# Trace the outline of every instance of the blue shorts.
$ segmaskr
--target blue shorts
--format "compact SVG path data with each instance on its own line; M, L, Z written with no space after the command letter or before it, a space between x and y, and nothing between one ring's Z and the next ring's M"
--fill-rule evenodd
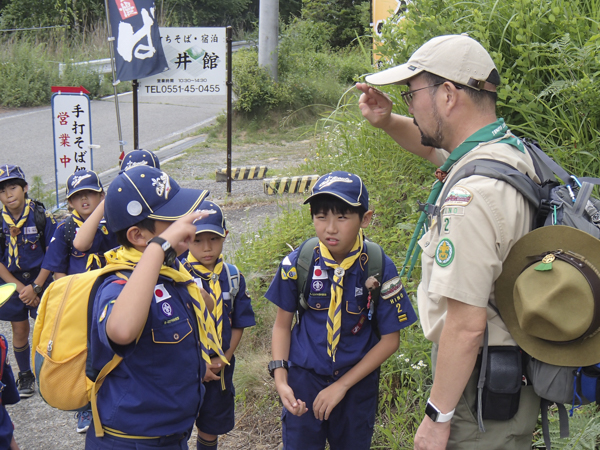
M37 315L37 307L31 307L24 304L19 297L19 293L15 291L9 299L0 309L0 320L14 322L21 322L26 320L30 317L35 319ZM16 272L11 274L25 285L31 284L35 279L39 273L39 268L28 272ZM49 279L44 285L44 289L49 285L50 281Z
M282 437L285 450L322 450L328 440L331 450L369 450L374 429L375 416L378 402L378 394L379 374L377 370L368 375L351 388L342 400L332 411L328 420L321 421L315 418L312 406L314 400L320 391L332 384L335 380L296 366L290 366L288 376L288 383L293 390L295 397L305 401L308 411L299 417L292 415L284 408L282 414Z
M128 439L120 438L106 434L101 438L97 438L95 434L94 424L93 420L86 434L85 450L154 450L159 448L169 450L188 450L188 446L187 442L191 433L186 433L178 435L173 435L159 438L145 439Z
M225 382L225 390L222 389L221 380L212 381L204 384L206 390L197 420L196 425L200 431L213 435L219 435L226 434L234 428L235 424L235 419L234 415L235 407L235 390L232 379L235 366L235 357L233 357L229 365L225 366L223 378Z

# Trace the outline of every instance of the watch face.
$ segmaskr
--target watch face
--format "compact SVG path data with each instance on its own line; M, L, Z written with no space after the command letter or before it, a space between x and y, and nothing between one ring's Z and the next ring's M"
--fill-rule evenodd
M427 403L425 412L427 416L431 417L430 418L433 422L437 422L437 420L439 416L439 411L434 408L430 403Z

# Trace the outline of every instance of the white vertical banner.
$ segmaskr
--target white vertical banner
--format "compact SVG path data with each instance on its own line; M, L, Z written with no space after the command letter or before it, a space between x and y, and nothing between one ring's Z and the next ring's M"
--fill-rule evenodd
M52 107L55 162L56 186L65 184L69 176L79 169L93 170L91 117L90 100L87 95L78 93L59 93L52 94L51 103Z
M199 28L171 27L159 27L161 42L168 63L169 69L156 75L140 79L139 94L147 96L165 96L188 95L194 96L217 95L226 95L226 27Z

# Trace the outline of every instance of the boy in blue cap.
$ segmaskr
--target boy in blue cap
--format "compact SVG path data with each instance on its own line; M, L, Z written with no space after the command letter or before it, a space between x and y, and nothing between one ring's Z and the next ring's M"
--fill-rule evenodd
M156 154L151 151L143 149L135 149L125 155L121 163L120 168L120 173L128 170L133 167L141 166L145 166L154 167L160 170L160 164L159 159Z
M31 370L29 336L30 327L28 317L36 318L38 305L44 289L49 283L47 279L50 272L41 268L47 245L56 228L56 223L50 213L27 197L28 185L22 170L17 165L1 165L0 170L0 200L3 204L0 241L0 273L1 283L16 283L17 289L11 297L0 309L0 320L10 321L12 325L14 354L19 370L17 385L21 398L31 397L34 393L35 378ZM36 217L40 215L43 219L43 230Z
M373 432L378 396L378 368L399 347L399 330L416 322L416 315L400 280L396 267L389 257L384 256L379 299L370 299L370 290L377 286L377 281L368 276L367 265L369 258L363 238L363 229L369 225L374 211L368 210L368 192L359 176L339 171L326 174L318 180L305 203L309 203L315 231L320 243L313 250L307 281L309 286L308 307L292 331L292 320L298 308L297 266L299 255L298 248L285 257L265 297L278 306L272 339L272 360L269 369L283 404L282 423L282 437L285 450L323 449L327 440L332 450L369 449ZM372 322L367 315L372 300L377 303Z
M196 221L196 233L194 241L190 243L188 256L183 264L194 278L198 286L205 289L211 296L215 305L213 315L217 330L219 342L230 364L226 367L212 369L215 375L220 375L220 380L209 381L205 383L206 393L196 424L198 428L197 450L217 450L218 435L226 434L234 428L235 392L232 379L235 363L234 353L241 339L244 328L256 325L250 299L247 293L245 279L236 267L225 262L222 253L224 242L228 233L223 215L220 207L212 202L205 200L199 207L208 215ZM219 355L211 354L212 364L219 364Z
M58 225L54 235L51 240L46 255L42 264L42 268L54 273L54 279L103 267L103 253L118 245L115 234L109 231L103 218L103 208L104 192L100 179L94 171L88 170L80 170L73 173L68 179L66 185L66 196L69 207L73 210L72 215ZM80 411L75 414L78 421L76 431L80 433L86 432L91 422L91 411ZM88 244L83 249L77 241L82 239L82 235Z
M110 361L115 353L123 357L123 361L106 377L97 397L98 416L94 415L86 440L86 449L119 449L154 448L187 449L187 442L204 395L203 379L207 368L211 368L210 350L222 356L223 364L227 362L217 342L215 326L209 310L213 306L210 296L198 288L190 275L176 259L195 237L196 229L193 221L203 216L197 209L208 192L182 188L165 173L155 168L140 165L118 175L108 189L105 202L105 213L108 225L114 231L121 246L105 254L108 266L114 264L130 266L132 272L121 271L109 276L99 287L93 307L89 347L92 357L92 367L98 371Z

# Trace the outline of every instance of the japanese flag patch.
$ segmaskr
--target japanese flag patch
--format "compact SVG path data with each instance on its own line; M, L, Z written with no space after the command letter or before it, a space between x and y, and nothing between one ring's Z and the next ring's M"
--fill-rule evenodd
M156 303L159 303L167 299L171 298L171 296L165 288L163 284L160 284L155 286L154 293Z
M319 266L314 265L313 274L312 280L323 280L328 279L327 272L328 271L324 270Z

